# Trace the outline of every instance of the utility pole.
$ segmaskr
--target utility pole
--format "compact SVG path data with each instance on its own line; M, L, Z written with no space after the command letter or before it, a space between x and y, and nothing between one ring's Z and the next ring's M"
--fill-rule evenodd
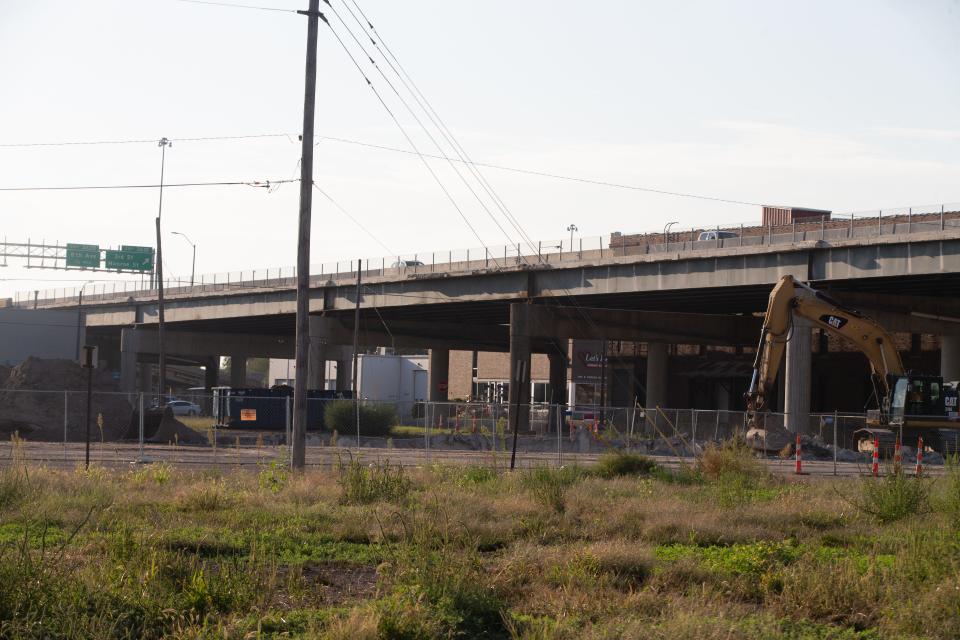
M305 465L306 430L308 414L307 409L307 388L309 360L309 273L311 218L312 212L314 125L316 86L318 21L322 15L319 11L319 0L310 0L308 11L297 12L308 17L305 75L304 109L302 133L302 149L297 256L296 345L295 357L296 363L294 391L293 421L292 468L303 469Z
M156 238L157 250L155 270L157 275L158 299L158 340L159 362L158 405L162 405L162 399L165 393L166 381L166 366L163 287L161 222L163 186L165 162L165 149L173 144L165 137L158 141L162 154L158 214L156 218Z
M357 264L357 277L354 322L352 377L352 382L356 416L357 440L357 447L358 453L360 446L360 404L358 378L358 360L359 338L360 305L361 285L361 271L362 259L358 259Z

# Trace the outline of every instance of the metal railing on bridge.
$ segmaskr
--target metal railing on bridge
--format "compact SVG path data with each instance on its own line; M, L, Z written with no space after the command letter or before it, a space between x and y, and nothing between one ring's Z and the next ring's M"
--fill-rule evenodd
M542 264L552 265L630 256L680 254L744 247L778 246L811 241L839 241L851 239L936 232L948 229L960 229L960 203L843 214L784 225L726 224L672 231L581 237L459 250L450 250L386 256L359 260L362 278L386 277L426 277L438 273L457 273ZM194 278L164 278L165 295L169 297L258 289L288 289L296 286L296 267L288 266L198 275ZM84 288L84 303L124 300L130 297L152 297L156 295L156 286L146 276L135 280L92 283ZM13 304L20 307L76 303L81 288L69 287L18 292L14 295ZM329 282L345 284L355 282L358 265L357 259L311 265L311 279L317 286ZM728 231L732 236L714 233L715 239L700 240L701 235L713 231Z

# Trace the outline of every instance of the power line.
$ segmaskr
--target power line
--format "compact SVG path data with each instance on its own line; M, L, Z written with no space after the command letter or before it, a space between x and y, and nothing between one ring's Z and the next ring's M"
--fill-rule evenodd
M460 216L481 245L486 249L486 245L459 205L420 151L396 116L383 99L379 92L363 71L359 64L342 39L330 23L324 17L324 22L329 28L332 33L376 97L393 121L409 144ZM495 259L494 263L499 266Z
M368 34L371 43L434 125L441 133L462 161L466 163L468 168L478 182L514 229L527 243L531 251L534 245L532 240L513 213L472 161L465 149L459 142L406 70L356 2L352 1L357 10L364 18L371 32L376 35L389 55L385 54L376 40ZM364 26L345 0L340 0L362 31Z
M158 139L122 139L116 140L72 141L46 142L10 143L0 143L0 148L26 148L49 147L84 146L142 144L156 144ZM167 139L177 142L222 141L285 137L291 140L291 134L285 133L269 133L265 134L237 135L173 138Z
M0 187L0 191L18 192L25 191L56 191L134 189L160 188L160 184L136 184L132 185L89 185L55 186L5 187ZM295 179L280 179L278 180L255 181L198 182L163 184L163 188L221 186L247 186L271 189L275 185L299 181Z
M392 255L394 252L377 237L355 218L331 196L318 185L314 181L313 186L324 196L342 213L371 238Z
M383 79L431 142L436 148L438 152L445 155L444 150L392 82L388 78L351 29L332 5L329 0L324 1L356 44ZM503 234L509 244L513 244L513 240L487 205L474 189L469 182L462 174L452 160L447 160L448 164L461 181L495 225ZM456 154L458 149L453 145L453 149Z
M730 199L683 192L677 192L647 187L617 183L609 181L558 174L543 171L482 162L473 162L477 166L518 173L587 184L673 196L698 199L733 204L753 206L767 206L761 203ZM328 140L341 143L404 154L412 155L411 151L405 149L343 138L328 136L316 136L322 140ZM450 159L446 157L427 154L422 154L426 157L437 159ZM454 158L457 163L465 161Z
M297 10L283 8L259 6L224 2L217 2L206 0L174 0L179 2L196 4L209 5L223 7L237 8L258 10L293 13L297 13Z

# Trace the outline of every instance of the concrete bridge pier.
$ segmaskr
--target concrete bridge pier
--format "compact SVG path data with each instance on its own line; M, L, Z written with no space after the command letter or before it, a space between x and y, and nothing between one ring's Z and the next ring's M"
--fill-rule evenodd
M247 384L247 364L245 355L232 355L230 358L230 386L236 388L244 388Z
M784 382L784 411L786 415L786 427L788 431L803 435L809 430L809 420L811 396L812 354L811 348L812 336L812 325L804 319L795 316L790 338L787 343L786 352Z
M556 349L548 353L549 371L549 386L550 394L549 401L550 402L548 432L557 428L561 418L558 414L567 403L568 340L559 340L552 342Z
M645 407L650 411L655 412L657 406L665 407L667 403L668 357L668 344L661 342L647 342L646 378L646 390Z
M510 361L509 404L511 413L516 411L516 416L510 415L511 426L519 432L529 431L531 392L530 384L531 378L531 358L532 350L529 313L529 305L522 303L511 303L510 308L510 320L509 353Z
M960 380L960 336L952 335L941 335L941 374L945 382L956 381Z
M337 391L349 391L352 387L352 348L346 345L336 343L338 326L330 320L321 316L310 316L310 338L308 380L308 390L318 390L325 389L326 363L331 360L337 361L337 369L335 387Z
M350 391L352 388L352 354L350 358L339 357L336 361L336 369L335 388L337 392ZM348 351L344 347L343 351Z
M429 363L428 367L429 375L429 388L428 397L430 402L448 402L449 349L443 348L431 348L429 351Z

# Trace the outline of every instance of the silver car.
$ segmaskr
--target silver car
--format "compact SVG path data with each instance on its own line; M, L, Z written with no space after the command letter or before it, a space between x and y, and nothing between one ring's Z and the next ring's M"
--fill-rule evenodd
M201 409L199 405L185 400L175 400L168 402L166 406L170 408L173 414L179 416L199 416L201 413Z

